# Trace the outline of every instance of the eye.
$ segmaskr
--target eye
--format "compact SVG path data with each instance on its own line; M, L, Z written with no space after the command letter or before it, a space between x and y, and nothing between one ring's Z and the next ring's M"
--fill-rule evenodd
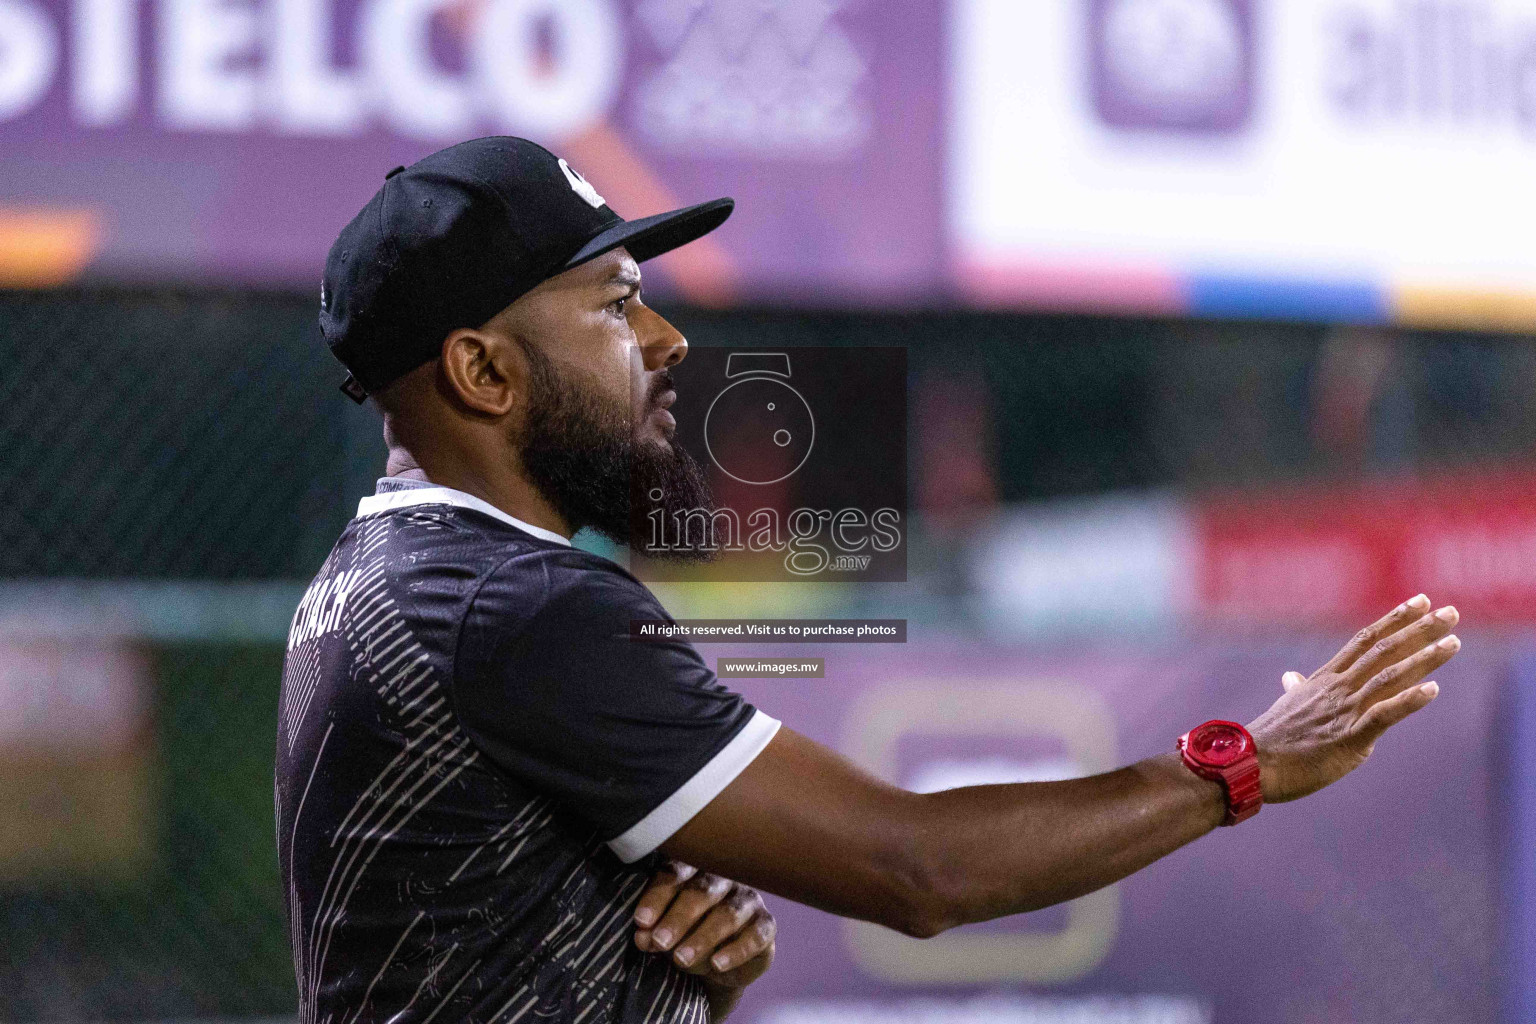
M614 310L615 314L624 317L629 296L625 296L615 300L610 304L610 308Z

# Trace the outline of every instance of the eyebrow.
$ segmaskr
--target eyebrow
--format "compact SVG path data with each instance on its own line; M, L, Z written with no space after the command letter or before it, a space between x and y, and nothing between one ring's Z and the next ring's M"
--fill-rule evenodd
M628 287L634 290L638 291L641 285L641 276L638 268L622 267L615 270L608 282L609 285L616 285Z

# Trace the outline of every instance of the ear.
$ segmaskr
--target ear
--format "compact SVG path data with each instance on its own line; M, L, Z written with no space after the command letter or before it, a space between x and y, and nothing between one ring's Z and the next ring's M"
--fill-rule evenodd
M455 400L472 411L490 417L500 418L513 411L526 391L527 365L519 346L499 333L480 329L461 328L450 333L443 342L440 365L442 377L447 390Z

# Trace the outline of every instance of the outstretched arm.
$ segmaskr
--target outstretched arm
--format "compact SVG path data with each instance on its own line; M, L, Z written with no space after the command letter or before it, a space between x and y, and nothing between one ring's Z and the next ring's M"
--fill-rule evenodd
M663 851L692 865L836 914L882 923L912 936L929 936L961 924L1029 911L1080 896L1125 877L1206 833L1221 822L1225 804L1221 786L1191 774L1174 754L1157 756L1113 772L1067 781L969 787L921 796L886 784L809 739L784 729L727 788L665 844ZM1294 800L1332 783L1363 763L1383 731L1433 700L1437 688L1420 682L1457 651L1454 608L1425 615L1430 602L1420 595L1362 632L1308 680L1289 673L1281 699L1249 726L1258 750L1265 802Z

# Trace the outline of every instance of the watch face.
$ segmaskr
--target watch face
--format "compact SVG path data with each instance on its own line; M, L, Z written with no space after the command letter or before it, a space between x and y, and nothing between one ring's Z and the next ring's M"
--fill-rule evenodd
M1231 723L1214 722L1205 724L1195 729L1189 736L1188 749L1197 761L1213 767L1225 767L1247 756L1251 749L1249 738L1242 729Z

